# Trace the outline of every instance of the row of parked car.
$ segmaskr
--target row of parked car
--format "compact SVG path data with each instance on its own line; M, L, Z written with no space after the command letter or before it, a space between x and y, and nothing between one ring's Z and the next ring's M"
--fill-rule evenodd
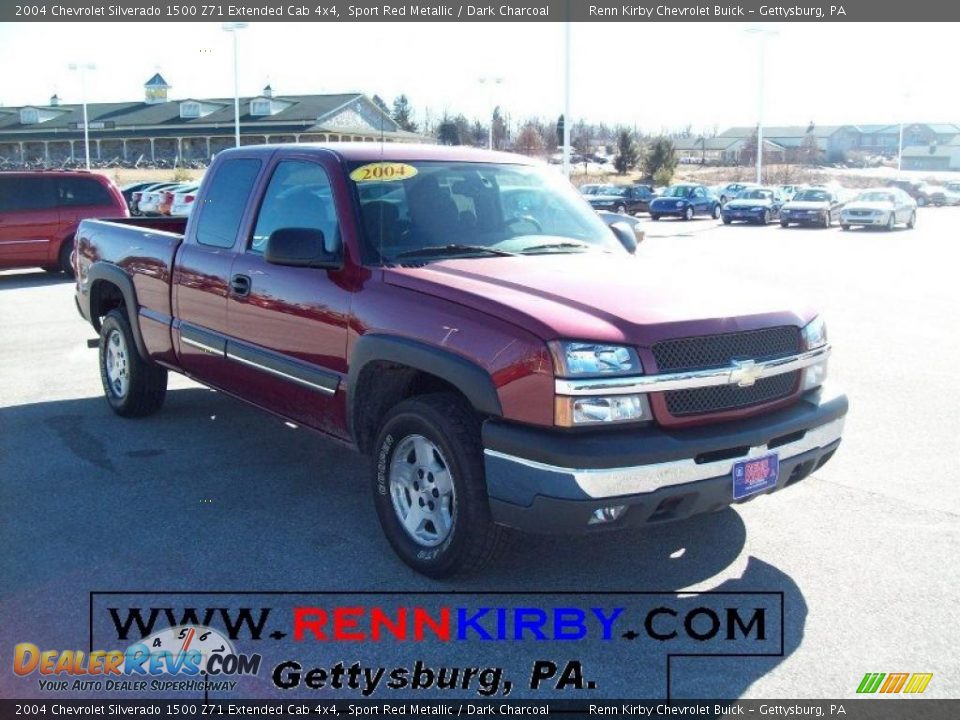
M156 182L152 181L132 183L120 189L132 216L170 216L185 217L189 215L194 203L199 186L198 182Z
M879 226L890 230L900 223L912 229L916 222L916 207L926 205L960 205L960 181L950 181L941 188L905 180L891 180L887 186L858 191L848 190L836 183L809 186L791 185L766 186L744 183L734 183L718 186L682 183L663 188L640 184L620 186L594 184L581 186L581 192L596 211L633 215L644 212L654 221L670 216L690 220L699 215L709 216L729 224L737 221L764 225L775 221L785 228L793 224L829 227L838 222L844 230L854 226Z

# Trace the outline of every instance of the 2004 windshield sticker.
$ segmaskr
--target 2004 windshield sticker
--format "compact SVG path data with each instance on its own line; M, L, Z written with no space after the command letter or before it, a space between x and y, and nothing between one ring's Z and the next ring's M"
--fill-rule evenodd
M357 168L350 173L350 179L357 183L395 181L409 179L417 175L418 171L414 166L408 164L392 162L378 162L364 165Z

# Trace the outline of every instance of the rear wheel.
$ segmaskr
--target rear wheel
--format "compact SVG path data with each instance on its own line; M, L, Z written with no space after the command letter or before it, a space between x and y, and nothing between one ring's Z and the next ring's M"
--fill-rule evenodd
M889 232L894 230L896 224L895 213L891 212L889 216L888 221L886 225L886 230Z
M721 212L721 206L717 203L713 208L712 212L712 216L715 220L720 218Z
M139 355L128 319L123 309L114 309L107 314L101 326L99 349L100 374L106 398L115 413L124 417L141 417L149 415L159 410L164 401L167 384L167 371L142 359Z
M692 206L687 206L683 213L683 218L685 221L689 221L693 219L694 215L694 210Z
M659 221L660 219L660 215L655 214L651 214L651 220L655 221Z
M624 215L626 214L626 207L622 204L617 206L615 210L617 214Z
M63 241L58 257L58 263L59 269L70 277L74 277L74 271L71 262L71 257L74 246L74 239L71 238Z
M509 532L492 521L486 488L479 422L472 410L460 397L452 393L438 393L408 399L398 404L386 417L375 444L373 483L374 501L382 529L395 552L408 565L422 574L436 578L477 571L503 550Z

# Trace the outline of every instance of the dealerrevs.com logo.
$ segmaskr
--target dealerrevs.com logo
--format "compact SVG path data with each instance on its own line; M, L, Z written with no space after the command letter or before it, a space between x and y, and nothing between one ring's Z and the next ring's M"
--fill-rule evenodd
M201 626L178 626L167 628L151 635L125 649L83 651L71 650L41 649L33 643L20 643L14 647L13 668L15 675L22 677L38 675L41 690L106 690L110 691L125 690L233 690L236 681L212 679L227 676L257 675L262 659L259 654L241 654L236 652L230 640L214 629ZM181 676L185 680L160 680L164 676ZM61 680L58 676L68 676L74 680Z

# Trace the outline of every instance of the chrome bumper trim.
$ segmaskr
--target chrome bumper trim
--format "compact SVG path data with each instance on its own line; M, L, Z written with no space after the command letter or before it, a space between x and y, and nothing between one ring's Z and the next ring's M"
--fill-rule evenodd
M565 396L639 394L689 389L733 384L747 388L759 379L800 370L824 361L829 357L832 348L828 345L816 349L785 357L766 361L743 361L727 367L643 376L610 377L581 379L556 379L555 384L555 394Z
M536 471L572 478L590 498L605 498L652 492L665 487L680 485L732 474L734 463L747 459L775 452L784 460L832 444L841 438L844 422L842 417L807 431L803 437L770 450L766 444L750 448L746 454L739 457L698 464L693 458L655 464L609 469L582 469L561 467L537 462L491 450L485 450L486 457L521 465Z

